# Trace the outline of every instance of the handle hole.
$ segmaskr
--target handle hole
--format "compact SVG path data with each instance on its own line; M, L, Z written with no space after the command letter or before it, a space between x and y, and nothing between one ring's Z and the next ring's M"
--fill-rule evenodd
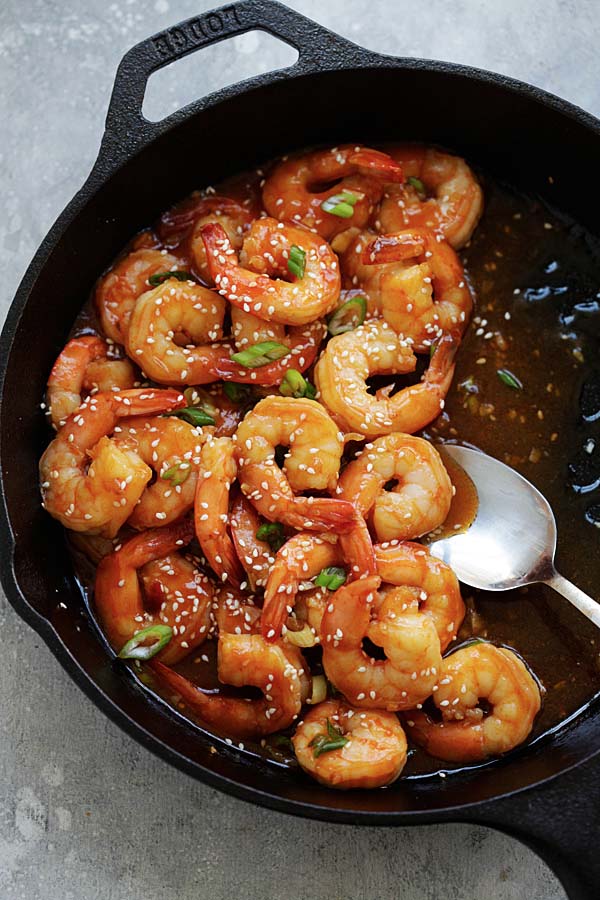
M211 46L203 47L201 51L174 61L167 66L153 73L148 80L142 110L144 118L156 123L201 97L237 82L265 72L292 66L297 61L299 53L293 47L263 31L253 30Z

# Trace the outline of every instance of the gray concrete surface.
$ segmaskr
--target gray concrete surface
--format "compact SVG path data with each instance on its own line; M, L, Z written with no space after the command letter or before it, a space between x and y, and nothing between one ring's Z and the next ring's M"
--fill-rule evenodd
M190 900L194 898L285 900L474 900L558 900L566 895L546 866L517 842L481 828L450 825L399 831L370 829L356 830L299 820L251 807L197 784L140 748L103 717L73 685L38 638L18 618L0 594L0 630L3 662L0 680L0 899L7 900ZM28 261L52 221L84 179L96 155L115 67L124 51L143 36L214 5L206 0L80 0L2 0L0 7L0 234L1 308L4 313ZM294 0L293 7L373 49L467 62L530 80L600 114L597 50L600 31L596 0L469 0L413 2L406 0ZM197 55L152 85L147 108L155 117L221 84L289 60L288 49L253 33ZM61 301L59 284L49 304ZM401 116L401 102L390 113Z

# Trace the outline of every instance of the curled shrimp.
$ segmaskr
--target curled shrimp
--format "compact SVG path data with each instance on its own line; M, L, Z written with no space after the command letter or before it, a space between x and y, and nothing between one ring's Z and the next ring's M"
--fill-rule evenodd
M432 531L444 522L448 514L453 494L453 486L439 454L433 445L421 438L396 432L384 436L367 445L359 456L348 464L340 477L336 495L343 499L352 499L362 515L371 518L374 531L379 541L414 539Z
M68 416L78 408L82 401L84 391L98 390L102 391L133 388L135 381L135 371L129 359L113 359L109 357L109 348L106 342L96 335L83 335L71 339L61 352L54 364L47 383L47 396L52 424L57 429L63 425Z
M399 588L378 595L380 576L372 576L345 584L336 591L326 609L321 622L321 641L323 649L323 665L328 678L353 706L394 711L410 709L421 703L431 694L441 667L440 645L432 619L406 603L406 592ZM372 658L362 646L365 638L384 650L384 660Z
M215 380L213 365L224 353L223 347L212 345L223 337L222 328L226 304L215 292L194 283L168 279L139 298L131 315L127 339L127 352L145 372L147 376L160 383L204 384Z
M408 228L426 228L443 237L456 249L463 247L469 240L483 211L483 194L477 179L464 159L429 147L404 145L391 151L391 155L403 168L406 178L405 184L386 185L386 192L377 213L381 232L396 232Z
M268 176L263 187L263 202L268 214L282 221L291 221L305 226L328 240L349 227L363 227L369 219L374 205L382 196L384 183L403 181L402 167L385 153L360 146L344 146L327 150L322 150L286 159L279 163ZM350 218L341 218L323 209L323 203L344 191L351 192L355 200Z
M270 570L275 560L269 543L256 537L261 523L260 518L254 507L241 492L237 492L230 510L229 522L232 538L237 555L245 571L250 591L266 585Z
M194 506L194 516L196 535L207 561L222 581L228 581L233 587L239 587L244 578L244 572L237 555L228 529L230 490L236 479L237 471L233 440L227 436L214 439L209 438L203 446L200 457L200 468Z
M537 683L521 659L510 649L497 647L486 642L477 642L459 649L444 659L433 700L441 716L441 721L435 721L423 710L412 711L405 717L411 738L431 755L441 759L458 762L475 762L510 751L524 741L528 736L541 706L541 693ZM485 709L480 703L486 701Z
M239 427L235 439L241 489L262 516L270 521L277 521L294 528L312 531L350 531L355 521L355 511L353 505L347 501L301 496L294 492L313 490L333 490L336 485L343 447L342 437L333 421L319 403L303 398L268 397L259 402L246 416ZM289 447L283 468L279 468L274 458L277 446Z
M203 265L205 259L202 247L196 246L200 227L210 221L215 221L222 225L232 240L241 242L242 234L259 212L230 197L216 194L204 194L195 191L188 197L168 210L161 216L157 229L158 238L167 247L173 249L180 245L187 251L185 255L194 256L197 270L202 277L209 274ZM199 258L195 257L199 250Z
M98 533L112 538L131 514L152 474L151 470L133 450L119 448L109 437L121 418L165 412L185 405L184 396L175 390L136 389L128 391L91 394L75 413L71 415L44 453L39 464L44 508L67 528L78 531Z
M376 374L401 374L415 371L416 361L410 343L396 334L384 320L375 319L353 330L334 337L324 350L315 368L315 381L321 401L335 420L348 432L357 432L368 438L374 438L397 431L413 433L421 429L439 415L454 375L454 358L459 342L447 334L437 343L428 368L420 383L409 386L391 394L392 388L381 388L374 397L368 392L367 378Z
M286 325L305 325L328 314L336 305L340 293L341 281L337 257L322 238L303 229L288 225L271 218L259 218L254 221L245 239L239 259L223 229L217 224L206 224L202 229L211 275L218 290L235 306L262 319ZM304 274L292 282L288 266L290 251L295 246L304 252Z
M152 529L135 536L101 560L97 570L94 594L94 602L103 628L113 649L117 652L141 630L157 623L172 626L173 636L159 656L166 663L175 664L206 639L209 629L213 591L211 583L190 561L177 552L191 540L193 529L187 520L159 529Z
M288 615L292 612L300 585L318 575L322 569L343 564L344 560L337 540L334 536L299 533L291 537L279 550L269 574L266 586L261 623L262 634L270 641L279 637Z
M370 789L390 784L397 779L405 765L407 754L406 737L397 717L392 713L381 710L364 710L353 708L342 700L334 699L319 704L310 710L298 726L292 739L296 757L302 769L322 784L336 789ZM319 754L315 743L324 736L331 738L333 732L334 737L339 734L344 745Z
M260 699L244 699L206 691L159 662L153 662L152 667L159 679L180 696L183 701L203 722L227 735L242 739L261 737L289 727L298 716L302 703L302 687L300 671L290 660L281 646L267 642L258 634L231 634L222 631L218 639L218 676L222 683L238 687L250 686L259 689L264 696Z
M374 546L378 574L387 585L401 587L404 592L404 602L407 608L428 616L433 621L442 652L455 640L465 615L465 606L461 596L458 580L450 567L429 553L422 544L392 540Z
M176 418L155 417L147 418L137 417L131 420L125 420L114 429L113 440L117 447L134 451L150 468L156 477L154 481L147 485L128 520L129 525L138 530L170 524L189 512L193 506L201 448L205 437L193 426Z
M125 345L131 314L138 298L150 288L148 280L152 275L182 268L180 260L166 251L143 247L127 254L111 267L107 273L99 280L95 292L95 303L98 311L103 332L113 341Z
M415 352L428 352L433 344L444 334L449 332L461 337L467 325L473 308L473 300L461 262L451 246L426 229L411 229L410 231L378 236L362 250L362 260L367 267L375 266L377 271L375 298L382 315L397 333L411 338ZM371 284L369 292L372 300L375 285Z

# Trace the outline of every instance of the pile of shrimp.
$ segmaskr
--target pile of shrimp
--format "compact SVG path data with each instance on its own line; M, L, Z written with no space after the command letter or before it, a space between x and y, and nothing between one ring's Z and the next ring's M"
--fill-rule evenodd
M154 228L142 232L99 280L93 294L94 314L61 351L47 380L47 413L55 434L39 462L43 505L68 530L73 547L97 564L93 602L99 622L114 653L146 672L146 679L196 721L244 749L243 741L286 743L302 769L322 784L339 789L385 787L400 775L407 759L407 739L442 761L480 761L509 751L527 738L541 703L540 686L515 651L486 642L455 644L466 612L458 582L450 568L432 556L420 539L445 523L454 488L437 448L415 434L439 415L452 380L455 357L472 311L473 297L457 251L468 242L483 210L482 188L465 161L436 149L407 145L385 152L361 146L343 146L286 158L246 182L232 182L230 192L200 191L165 213ZM221 689L208 688L189 673L208 656L199 649L212 642ZM372 376L389 380L373 393Z

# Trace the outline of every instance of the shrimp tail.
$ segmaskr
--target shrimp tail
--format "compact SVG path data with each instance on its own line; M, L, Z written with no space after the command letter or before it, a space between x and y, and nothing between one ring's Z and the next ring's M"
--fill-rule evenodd
M339 543L344 559L350 567L350 576L354 579L366 576L372 576L377 574L377 566L374 549L366 522L362 515L357 512L354 527L346 534L340 534Z
M354 505L349 501L326 498L317 498L308 503L309 498L297 497L291 509L285 514L285 522L291 527L304 530L324 532L345 533L350 531L356 526L356 515Z
M184 407L187 401L182 393L176 389L148 389L135 389L119 391L114 394L114 400L118 417L122 417L157 414Z
M401 261L419 256L424 250L425 240L418 232L408 231L396 233L380 235L368 244L362 252L361 261L363 265L377 265Z
M204 690L159 661L153 659L149 664L160 681L181 697L184 703L209 726L216 728L229 736L240 738L255 738L260 731L255 722L253 725L250 716L243 714L246 710L250 712L251 703L240 698L228 697Z
M368 148L361 148L351 153L348 159L348 163L356 167L357 171L361 174L374 177L386 182L403 183L405 179L403 169L401 165L386 153Z

